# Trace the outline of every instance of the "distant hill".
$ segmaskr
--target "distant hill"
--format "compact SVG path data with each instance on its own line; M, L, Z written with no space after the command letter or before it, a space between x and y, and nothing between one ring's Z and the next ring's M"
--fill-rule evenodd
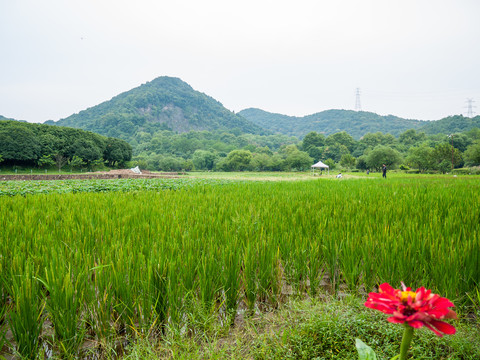
M144 132L152 134L159 130L169 130L180 133L191 131L234 131L241 133L264 134L268 132L242 117L226 109L222 104L211 97L195 90L189 85L178 78L168 77L159 77L152 81L116 96L110 100L55 122L47 120L46 124L73 127L95 132L107 136L131 140L135 133Z
M8 120L10 121L14 121L27 122L24 120L18 120L11 118L7 118L1 115L0 116L0 120L4 120L4 121Z
M480 115L472 118L465 117L461 115L457 115L444 118L440 120L435 121L431 121L424 123L422 127L419 128L419 130L424 132L429 135L438 134L438 133L449 134L458 133L468 131L475 127L480 128Z
M391 115L383 116L374 113L362 111L340 110L329 110L302 117L289 116L267 112L259 109L249 108L239 112L239 114L257 125L273 132L292 136L296 136L301 138L311 131L323 133L327 136L333 133L345 131L356 139L361 138L364 134L377 132L388 133L397 136L401 133L409 129L417 129L421 128L424 122L417 120L409 120Z

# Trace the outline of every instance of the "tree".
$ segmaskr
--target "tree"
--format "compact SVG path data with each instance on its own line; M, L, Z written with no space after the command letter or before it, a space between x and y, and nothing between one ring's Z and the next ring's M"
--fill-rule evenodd
M216 160L217 162L217 155L214 153L210 151L202 150L196 150L193 155L192 161L194 165L196 170L201 170L203 169L208 170L212 170L215 166Z
M57 167L60 173L62 167L68 163L68 159L62 154L61 153L57 153L56 155L55 153L55 162Z
M308 154L308 153L297 150L297 151L290 152L287 156L285 160L285 164L291 169L294 170L303 171L309 168L313 164L313 160Z
M68 163L71 168L75 168L77 169L83 167L86 163L79 157L75 155Z
M399 152L387 146L380 145L376 147L368 154L366 159L368 168L373 169L380 169L384 163L389 168L393 168L401 162L401 156Z
M249 168L254 171L265 171L272 170L272 158L268 154L262 153L254 153Z
M32 130L26 127L22 124L14 124L0 131L0 153L5 161L18 162L26 162L35 163L39 157L41 152L41 148L37 138Z
M83 138L80 138L73 143L72 147L75 158L75 156L83 160L89 168L91 163L96 160L102 158L102 152L100 148L91 140Z
M360 170L367 170L368 168L367 164L366 157L367 156L363 155L359 157L358 157L356 161L356 168Z
M448 161L450 164L450 170L453 163L453 167L459 167L463 165L463 160L460 152L457 148L452 148L451 144L447 143L441 143L436 146L432 153L432 158L438 169L441 162Z
M50 167L56 164L55 163L55 162L50 155L43 155L42 157L38 159L37 164L41 167Z
M399 135L399 142L407 147L415 145L422 142L426 140L426 136L425 133L421 132L417 132L413 129L409 129Z
M313 158L314 162L318 162L321 159L324 152L324 147L311 146L305 151L307 152L309 156Z
M342 156L346 154L350 154L350 153L348 149L345 145L337 144L333 144L335 145L330 145L325 147L322 156L322 158L330 158L334 160L335 162L339 162L340 161Z
M112 167L116 165L121 167L125 165L126 162L131 160L132 154L132 147L125 141L120 139L112 138L108 138L106 144L105 149L103 153L103 158L108 164L108 166Z
M325 136L314 131L313 131L305 135L305 136L302 142L302 146L301 147L303 150L308 152L308 149L312 147L321 147L325 145Z
M408 165L421 171L422 172L431 169L435 168L432 156L433 152L433 148L426 145L423 145L418 147L412 147L408 150L407 163Z
M225 161L225 165L228 170L233 171L243 171L247 169L252 159L252 155L250 151L244 150L232 150L228 155Z
M325 166L326 165L328 165L330 170L332 170L336 168L336 164L334 160L330 158L324 161Z
M468 166L476 166L480 165L480 139L476 141L471 145L469 146L468 147L465 152L464 155L465 160Z
M353 151L356 144L356 143L355 139L346 132L342 131L337 133L332 134L327 137L325 142L327 146L331 146L337 144L346 146L348 148L349 152Z
M340 163L341 166L349 169L354 168L356 160L352 155L348 154L344 154L341 158Z

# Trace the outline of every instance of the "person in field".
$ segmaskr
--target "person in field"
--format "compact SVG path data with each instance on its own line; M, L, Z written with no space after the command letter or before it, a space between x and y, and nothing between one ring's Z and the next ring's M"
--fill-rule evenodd
M383 164L382 167L382 177L385 178L386 178L387 168L385 164Z

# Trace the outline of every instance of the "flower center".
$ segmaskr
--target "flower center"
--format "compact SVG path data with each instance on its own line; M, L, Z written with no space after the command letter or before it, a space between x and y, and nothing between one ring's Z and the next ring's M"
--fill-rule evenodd
M412 301L414 301L416 297L416 293L411 291L402 291L401 294L401 300L403 303L407 302L409 297L410 297Z

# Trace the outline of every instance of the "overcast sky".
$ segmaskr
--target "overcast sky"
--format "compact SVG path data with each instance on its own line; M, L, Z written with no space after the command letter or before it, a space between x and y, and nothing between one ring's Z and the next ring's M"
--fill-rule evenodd
M361 110L423 120L435 120L454 114L467 114L467 99L471 97L480 108L480 0L274 0L132 0L0 0L0 115L35 122L60 119L102 102L160 76L179 77L195 89L213 97L229 109L237 112L248 107L256 107L271 112L301 116L329 109L355 109L356 88L360 88Z

